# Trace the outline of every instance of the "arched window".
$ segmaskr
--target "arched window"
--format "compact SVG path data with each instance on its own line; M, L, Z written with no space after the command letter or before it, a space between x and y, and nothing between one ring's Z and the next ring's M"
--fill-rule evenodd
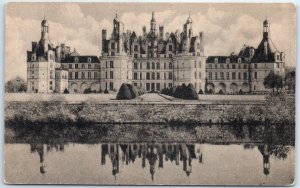
M230 63L230 59L228 57L226 60L226 63Z
M79 62L79 58L77 57L75 57L75 62Z
M238 58L238 63L241 63L241 58Z
M215 58L214 61L216 63L218 63L218 58Z
M91 61L91 57L87 57L89 58L87 59L90 64Z

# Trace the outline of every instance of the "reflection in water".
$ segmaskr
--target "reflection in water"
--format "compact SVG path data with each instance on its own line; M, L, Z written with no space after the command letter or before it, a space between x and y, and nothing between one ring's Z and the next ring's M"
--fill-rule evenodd
M118 174L120 173L120 161L127 166L134 163L137 159L141 160L141 168L146 168L149 163L149 172L153 182L156 169L154 168L157 167L163 169L164 165L164 161L168 161L177 166L181 165L187 177L192 173L192 161L195 160L200 164L204 164L204 144L186 144L182 143L178 144L162 143L129 143L125 144L111 143L101 144L101 165L107 165L106 156L109 158L112 166L112 175L116 179ZM262 156L263 172L266 176L270 174L270 156L273 155L277 158L284 160L287 156L290 146L263 144L257 145L257 147ZM30 146L31 153L35 152L38 154L40 162L40 173L45 175L47 165L45 157L45 154L52 151L60 152L64 151L64 144L32 144ZM256 145L247 143L243 145L245 149L254 149Z

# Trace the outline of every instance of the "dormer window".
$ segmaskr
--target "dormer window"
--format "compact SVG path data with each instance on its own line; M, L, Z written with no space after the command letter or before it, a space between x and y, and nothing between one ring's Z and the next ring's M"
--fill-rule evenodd
M226 60L226 63L230 63L230 59L228 57Z
M241 63L241 58L238 58L238 63Z
M214 61L216 63L218 63L218 58L215 58Z
M87 59L90 64L91 61L91 57L87 57L89 58Z
M36 55L34 53L31 57L32 62L33 61L36 61Z
M75 57L75 61L76 63L79 62L79 58L77 57Z

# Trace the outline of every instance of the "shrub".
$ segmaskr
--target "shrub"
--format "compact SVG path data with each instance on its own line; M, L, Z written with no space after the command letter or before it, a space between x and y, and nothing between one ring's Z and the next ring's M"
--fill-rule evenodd
M133 99L132 93L128 87L128 85L124 83L121 85L121 86L117 95L117 99L120 100L129 100Z
M69 94L69 92L67 88L66 87L63 93L65 94Z
M224 94L223 90L221 88L218 93L219 94Z
M194 87L190 82L186 88L185 94L185 98L183 99L197 100L199 99L198 95L194 88Z
M241 88L239 91L239 95L243 95L244 93Z
M138 91L136 87L130 84L126 84L130 91L132 96L132 100L133 99L139 96Z
M214 93L212 89L209 89L207 92L207 94L213 94Z
M198 94L204 94L204 93L202 89L200 89Z
M104 94L109 94L109 92L106 88L104 91Z
M91 88L86 88L88 89L85 89L83 93L85 94L89 94L92 93Z

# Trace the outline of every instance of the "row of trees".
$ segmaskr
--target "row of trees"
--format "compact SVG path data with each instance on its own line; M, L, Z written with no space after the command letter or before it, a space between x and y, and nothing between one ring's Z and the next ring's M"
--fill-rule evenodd
M137 98L139 96L144 94L146 92L143 89L143 88L133 86L133 85L127 83L123 83L121 86L117 95L117 100L129 100Z
M167 95L172 96L176 98L192 100L198 100L199 98L197 93L193 85L190 82L187 87L186 84L183 83L181 86L174 86L170 88L166 88L162 89L161 93Z

